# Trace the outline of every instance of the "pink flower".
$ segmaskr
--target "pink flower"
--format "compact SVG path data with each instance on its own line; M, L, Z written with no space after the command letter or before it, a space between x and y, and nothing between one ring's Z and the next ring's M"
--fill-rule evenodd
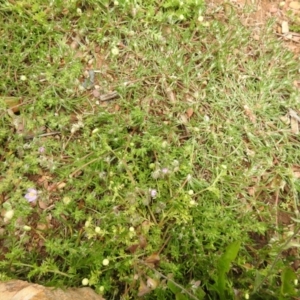
M162 170L161 170L163 174L168 174L169 171L168 168L164 167L166 168L162 168Z
M150 191L150 195L153 199L154 198L157 196L157 191L155 189L151 189Z
M39 147L38 151L40 152L38 153L44 153L45 151L45 147L41 146L43 147Z
M29 202L34 202L38 197L38 193L36 189L32 188L28 188L27 193L25 195L26 200Z

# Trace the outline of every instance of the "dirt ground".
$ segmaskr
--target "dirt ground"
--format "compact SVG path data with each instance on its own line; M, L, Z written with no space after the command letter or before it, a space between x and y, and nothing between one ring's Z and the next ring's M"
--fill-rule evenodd
M231 0L227 1L221 0L211 0L208 5L220 5L224 6L229 5L242 12L241 19L242 24L248 27L251 27L255 36L259 39L259 33L271 18L275 19L274 33L279 40L283 41L284 45L298 56L300 52L300 1L295 1L289 0L285 1L273 0L275 1L267 0Z

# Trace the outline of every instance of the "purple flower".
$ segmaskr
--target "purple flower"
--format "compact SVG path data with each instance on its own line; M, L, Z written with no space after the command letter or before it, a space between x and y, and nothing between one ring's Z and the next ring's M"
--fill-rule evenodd
M45 147L41 146L43 147L39 147L38 151L40 152L38 153L44 153L45 151Z
M157 191L154 189L150 189L150 195L153 199L154 198L157 196Z
M25 197L28 202L34 202L38 197L38 193L36 189L32 188L28 188L27 192L25 196Z

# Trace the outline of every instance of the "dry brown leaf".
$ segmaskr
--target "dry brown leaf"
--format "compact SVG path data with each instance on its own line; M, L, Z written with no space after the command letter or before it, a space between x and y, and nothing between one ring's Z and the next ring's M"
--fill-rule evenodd
M66 185L66 183L64 182L62 182L58 184L57 187L59 189L63 189Z
M46 209L48 207L48 203L44 201L40 200L38 202L40 208L42 209Z
M294 165L292 168L292 172L295 178L298 179L300 178L300 166L298 165Z
M291 119L291 129L292 133L297 134L299 133L299 123L296 119L292 118Z
M134 244L130 246L127 248L127 252L128 251L132 254L136 252L136 251L139 246L139 244Z
M289 125L290 123L290 119L287 115L285 116L280 117L280 119L284 124Z
M181 124L188 124L188 120L185 114L181 114L180 116L180 120Z
M155 264L159 263L160 259L159 254L155 253L153 254L152 254L148 257L147 257L145 261L148 263L152 263Z
M201 282L201 280L197 280L197 281L192 280L191 283L192 284L194 288L198 288L200 286Z
M194 112L193 113L193 108L189 107L186 112L187 117L190 118L191 118Z
M48 229L48 225L44 223L39 223L36 225L36 229L40 230L41 231Z
M139 239L139 245L143 250L147 245L147 241L145 237L144 236L140 236Z
M148 233L150 228L151 224L148 220L147 220L143 221L143 222L141 226L142 228L142 232L144 233Z
M8 109L11 109L13 113L19 112L19 109L20 99L16 97L5 96L3 97L0 96L0 99L3 100L4 100L5 104L6 104Z
M248 105L244 105L244 111L246 115L253 124L257 123L256 122L256 117L255 115L249 107Z
M138 296L140 297L145 295L151 292L151 289L145 284L143 280L140 280L140 285L138 291Z
M248 189L248 193L250 196L254 196L256 191L256 188L254 187L249 187Z
M153 290L158 286L159 282L156 280L152 278L148 277L147 280L147 286L152 290Z

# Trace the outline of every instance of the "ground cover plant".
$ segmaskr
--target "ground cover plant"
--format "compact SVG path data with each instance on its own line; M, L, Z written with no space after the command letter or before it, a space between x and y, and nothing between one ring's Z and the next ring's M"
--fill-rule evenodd
M1 39L0 130L0 199L1 203L0 236L1 257L0 264L0 279L18 278L50 286L90 286L107 299L249 299L297 299L299 233L298 197L300 172L298 123L299 119L299 94L292 83L299 75L297 61L273 38L268 26L258 38L240 24L235 8L229 4L213 8L200 1L82 1L51 1L46 5L42 1L5 1L0 4Z

